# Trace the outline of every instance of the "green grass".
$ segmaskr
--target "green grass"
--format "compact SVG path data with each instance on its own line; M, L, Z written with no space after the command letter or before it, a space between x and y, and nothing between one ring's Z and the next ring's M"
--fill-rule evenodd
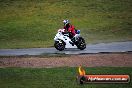
M62 68L28 68L1 68L0 71L0 88L131 88L132 86L132 82L131 82L127 84L90 84L78 85L76 81L77 72L77 68L66 67L62 67ZM92 67L88 68L85 68L87 74L127 74L131 76L129 77L132 77L132 73L131 69L132 69L131 67Z
M70 19L77 29L80 29L83 37L85 38L87 43L112 42L110 41L123 41L132 40L132 0L0 0L0 48L20 48L41 47L48 47L53 46L54 41L53 40L54 37L58 29L63 27L62 19Z

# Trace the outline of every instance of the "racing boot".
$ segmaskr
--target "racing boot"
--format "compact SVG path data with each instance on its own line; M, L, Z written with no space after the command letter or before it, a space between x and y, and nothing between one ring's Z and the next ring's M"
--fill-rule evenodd
M73 47L75 43L75 37L74 37L70 39L72 40L68 42L70 43L70 45L71 43Z
M74 43L71 41L68 42L73 46L74 46Z

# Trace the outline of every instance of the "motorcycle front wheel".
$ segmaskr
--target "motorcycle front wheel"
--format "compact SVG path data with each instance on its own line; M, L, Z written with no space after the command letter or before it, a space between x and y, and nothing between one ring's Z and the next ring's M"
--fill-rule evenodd
M54 46L57 50L61 51L65 49L65 43L63 41L59 42L60 41L55 41Z

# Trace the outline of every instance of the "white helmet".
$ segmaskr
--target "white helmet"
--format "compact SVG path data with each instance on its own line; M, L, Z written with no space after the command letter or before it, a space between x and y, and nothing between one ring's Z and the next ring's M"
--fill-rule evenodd
M63 22L65 26L70 23L69 20L63 20Z

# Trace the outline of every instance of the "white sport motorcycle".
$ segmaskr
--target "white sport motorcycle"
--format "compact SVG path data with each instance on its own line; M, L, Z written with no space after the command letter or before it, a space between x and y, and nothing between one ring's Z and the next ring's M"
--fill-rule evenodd
M57 50L61 51L67 48L77 48L81 50L84 50L86 48L86 44L84 39L80 36L80 30L76 30L76 36L75 34L74 38L71 39L73 39L72 42L70 38L69 37L69 33L65 33L65 31L64 33L65 29L59 29L58 32L54 38L55 44L54 42L54 46Z

